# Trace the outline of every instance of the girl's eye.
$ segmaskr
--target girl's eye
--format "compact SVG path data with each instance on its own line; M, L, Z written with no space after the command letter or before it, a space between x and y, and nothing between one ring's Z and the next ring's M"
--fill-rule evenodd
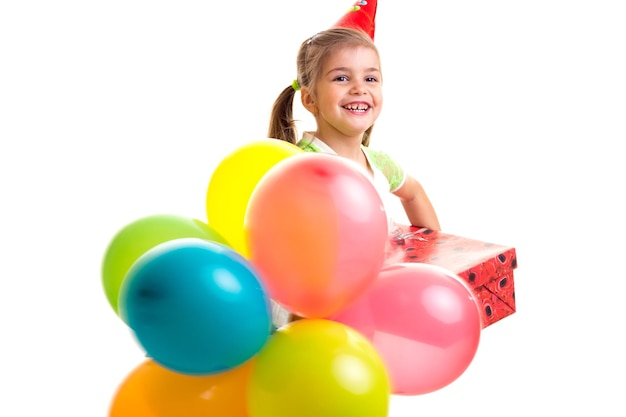
M378 80L377 78L372 76L373 77L366 77L366 81L369 82L377 82Z
M335 81L347 81L347 77L342 75L343 76L339 76L335 77Z

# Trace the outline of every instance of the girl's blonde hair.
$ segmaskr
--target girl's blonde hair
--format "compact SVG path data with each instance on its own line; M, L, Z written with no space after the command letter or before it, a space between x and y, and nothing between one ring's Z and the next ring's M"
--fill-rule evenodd
M378 50L373 41L365 32L350 28L336 27L318 33L302 43L297 54L297 85L301 87L308 87L314 95L317 80L319 80L325 60L338 48L363 46L373 49L378 56ZM275 101L271 113L268 137L283 140L295 144L298 139L297 135L296 122L293 118L293 101L296 91L293 84L283 90ZM363 145L368 146L373 125L364 132L362 141Z

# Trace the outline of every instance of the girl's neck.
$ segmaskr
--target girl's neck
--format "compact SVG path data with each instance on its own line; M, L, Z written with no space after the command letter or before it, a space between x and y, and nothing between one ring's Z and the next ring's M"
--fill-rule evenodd
M363 155L361 148L362 137L346 137L320 136L319 132L315 132L315 136L326 144L336 152L340 156L360 162L362 161Z
M317 131L315 136L331 148L337 155L353 161L367 170L371 174L371 168L363 151L361 145L362 137L348 138L346 137L342 138L332 137L326 138L319 137Z

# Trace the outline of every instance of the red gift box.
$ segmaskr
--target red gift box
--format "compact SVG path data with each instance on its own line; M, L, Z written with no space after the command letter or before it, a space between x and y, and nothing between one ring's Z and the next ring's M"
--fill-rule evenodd
M517 266L516 248L476 240L423 228L399 225L390 242L386 256L386 263L418 262L437 265L452 271L467 282L474 291L479 301L482 305L482 328L486 327L516 312L513 271Z

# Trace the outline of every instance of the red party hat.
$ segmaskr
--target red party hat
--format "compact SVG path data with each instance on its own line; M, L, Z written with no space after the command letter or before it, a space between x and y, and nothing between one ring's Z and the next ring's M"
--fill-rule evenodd
M358 29L362 30L370 36L372 40L374 39L375 25L375 18L377 6L377 0L357 0L355 4L350 9L339 21L337 21L333 27L344 27Z

